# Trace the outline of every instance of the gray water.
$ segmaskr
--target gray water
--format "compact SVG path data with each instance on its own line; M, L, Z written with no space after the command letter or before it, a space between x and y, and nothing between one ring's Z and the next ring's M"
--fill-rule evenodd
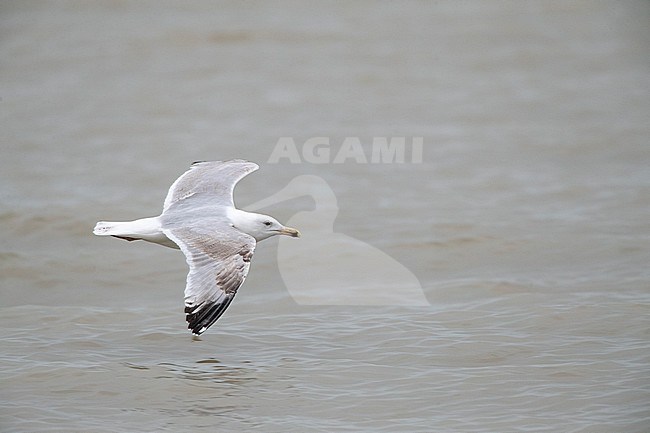
M1 2L0 7L0 334L0 430L10 432L233 432L377 431L392 432L650 432L650 179L648 145L650 129L650 4L646 2L191 2L71 2ZM333 191L336 217L321 242L337 234L363 248L355 255L333 242L300 254L301 262L287 260L302 239L270 240L258 244L249 277L225 315L198 340L185 330L182 301L186 267L182 253L150 244L94 237L90 231L97 220L126 220L159 214L168 186L194 161L232 158L253 160L262 166L236 189L237 205L246 206L283 190L300 175L316 176L328 188L308 189L264 210L286 222L319 208L319 193ZM281 137L293 137L299 152L310 137L329 137L334 156L346 137L358 137L369 160L374 137L423 137L422 162L365 164L351 158L342 163L268 162ZM417 280L429 306L392 305L388 302L328 305L327 299L352 290L377 291L374 275L390 275L398 266ZM381 251L393 262L382 270L366 269L363 251ZM318 285L319 301L310 306L294 294L303 285ZM358 275L328 282L350 263L359 269ZM308 242L311 227L300 227Z

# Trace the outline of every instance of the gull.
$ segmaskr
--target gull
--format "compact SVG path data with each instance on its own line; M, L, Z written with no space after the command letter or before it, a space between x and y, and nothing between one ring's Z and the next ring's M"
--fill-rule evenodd
M189 330L196 335L202 334L224 313L247 276L256 243L275 235L300 236L300 232L293 228L284 226L271 216L235 209L233 197L234 188L238 181L259 168L257 164L242 160L196 162L172 184L165 199L161 215L132 221L118 222L99 221L92 232L99 236L111 236L129 241L142 240L181 250L184 254L189 268L185 290L185 312Z

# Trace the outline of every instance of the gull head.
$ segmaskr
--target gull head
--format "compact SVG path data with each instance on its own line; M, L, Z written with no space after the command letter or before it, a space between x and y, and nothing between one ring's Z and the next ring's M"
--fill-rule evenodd
M284 226L271 216L237 210L237 212L231 217L233 227L255 238L257 242L276 235L285 235L293 237L299 237L300 233L297 229Z

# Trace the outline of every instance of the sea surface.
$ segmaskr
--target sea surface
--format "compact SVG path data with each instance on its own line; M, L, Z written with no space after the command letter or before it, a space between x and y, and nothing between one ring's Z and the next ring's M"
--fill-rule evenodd
M503 432L644 433L650 430L650 4L645 1L533 1L339 2L5 1L0 6L0 432ZM183 291L187 269L182 253L156 245L92 236L97 220L128 220L159 214L168 187L194 160L255 160L261 169L240 182L235 194L238 207L255 206L304 232L302 239L267 239L257 246L248 278L224 316L200 338L192 338L183 320ZM372 163L375 138L401 144ZM306 143L315 137L328 140L311 149Z

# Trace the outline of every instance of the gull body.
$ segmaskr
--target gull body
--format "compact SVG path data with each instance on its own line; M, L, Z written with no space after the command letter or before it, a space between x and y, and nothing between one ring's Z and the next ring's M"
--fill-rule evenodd
M166 236L163 230L163 215L160 216L143 218L131 221L115 222L99 221L95 227L93 233L99 236L111 236L129 241L141 240L180 250L178 245ZM283 234L296 237L295 229L285 227L272 217L262 214L244 211L234 208L224 208L219 210L227 216L231 227L251 236L258 242L279 234Z
M257 164L240 160L195 163L173 183L166 197L161 215L124 222L99 221L92 232L99 236L111 236L129 241L141 240L181 250L185 255L190 269L185 287L185 311L189 329L195 334L200 335L219 318L229 305L247 275L256 243L275 235L300 236L298 230L284 226L270 216L236 209L233 200L234 187L241 178L258 169Z

